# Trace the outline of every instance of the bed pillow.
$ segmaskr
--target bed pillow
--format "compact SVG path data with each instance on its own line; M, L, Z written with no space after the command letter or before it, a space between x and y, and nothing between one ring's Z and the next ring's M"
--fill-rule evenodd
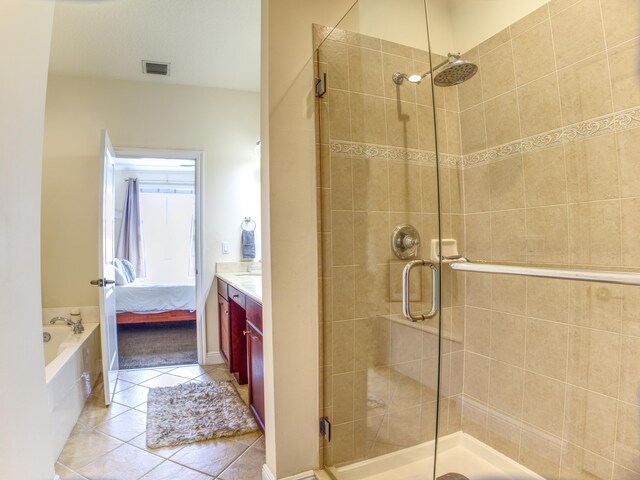
M119 286L128 284L130 281L127 276L124 272L122 261L118 258L114 258L113 263L114 267L115 279L115 284Z
M115 284L118 286L126 285L126 284L130 283L127 278L121 270L117 268L114 269L115 275Z
M122 270L125 276L128 278L129 282L133 282L136 278L136 273L135 268L132 263L125 259L121 259L122 266Z

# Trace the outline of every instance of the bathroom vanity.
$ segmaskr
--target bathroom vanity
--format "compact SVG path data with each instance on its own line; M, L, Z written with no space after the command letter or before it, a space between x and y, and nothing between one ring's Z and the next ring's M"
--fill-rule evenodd
M249 400L249 405L262 429L264 430L264 389L263 332L261 286L261 276L242 272L238 273L217 273L218 306L220 341L220 352L229 370L234 376L239 384L248 384Z

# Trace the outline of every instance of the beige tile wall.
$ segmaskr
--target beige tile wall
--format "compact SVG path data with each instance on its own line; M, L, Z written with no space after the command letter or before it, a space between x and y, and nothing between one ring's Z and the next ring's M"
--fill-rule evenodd
M430 239L438 237L437 181L435 163L426 159L431 154L435 161L434 106L429 81L416 86L407 82L398 88L391 80L393 72L421 72L429 70L427 53L365 36L337 30L319 47L318 68L328 74L329 93L319 102L320 153L318 194L321 206L319 226L322 264L323 412L333 424L333 439L323 447L325 465L338 465L387 453L433 439L435 434L438 355L437 318L426 324L409 324L401 315L401 273L404 263L391 254L390 235L397 224L410 223L418 229L425 244L421 256L429 256ZM448 274L442 279L449 285L442 300L444 329L441 428L444 433L460 429L462 381L464 308L463 281ZM460 156L461 150L456 88L447 93L437 92L434 105L438 113L438 143L443 152ZM463 235L464 221L459 195L462 178L460 169L440 168L444 235ZM414 311L426 311L430 309L431 279L426 271L413 278ZM334 141L377 148L375 152L345 154L331 150Z
M556 280L467 274L462 429L549 479L640 479L640 288ZM640 187L640 128L601 129L594 126L575 141L568 138L548 149L538 145L526 152L464 169L466 256L478 260L593 268L616 268L638 271L640 264ZM459 88L463 155L472 154L504 144L640 106L640 8L635 0L554 0L465 55L479 62L480 74Z

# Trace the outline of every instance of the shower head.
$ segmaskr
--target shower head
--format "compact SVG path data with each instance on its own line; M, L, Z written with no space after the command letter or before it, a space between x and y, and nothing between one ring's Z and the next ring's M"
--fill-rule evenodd
M477 65L461 59L459 54L448 53L448 59L441 63L431 70L421 75L414 74L410 75L401 72L397 72L392 75L392 79L396 85L401 85L405 79L414 84L418 84L426 77L441 68L443 70L434 77L434 81L435 85L443 87L452 86L462 83L475 75L478 69Z
M475 75L477 73L478 69L477 65L461 59L456 59L455 61L451 62L442 69L434 78L434 84L441 87L455 86L464 82Z

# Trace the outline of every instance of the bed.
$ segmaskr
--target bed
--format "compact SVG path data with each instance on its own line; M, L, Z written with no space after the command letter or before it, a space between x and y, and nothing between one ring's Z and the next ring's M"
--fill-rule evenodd
M117 324L187 321L196 319L196 311L195 284L152 284L137 280L128 284L115 287Z

